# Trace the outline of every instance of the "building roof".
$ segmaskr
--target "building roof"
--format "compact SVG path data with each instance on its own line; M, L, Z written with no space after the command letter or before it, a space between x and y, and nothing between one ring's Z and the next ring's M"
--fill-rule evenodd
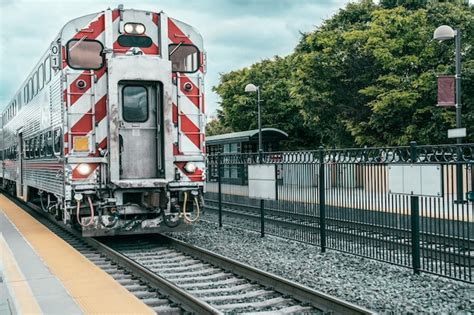
M259 130L257 129L252 130L237 132L218 135L206 137L206 145L213 145L226 143L243 142L258 141L258 136ZM288 138L288 134L283 131L279 129L273 128L262 128L262 141L277 141L284 140Z

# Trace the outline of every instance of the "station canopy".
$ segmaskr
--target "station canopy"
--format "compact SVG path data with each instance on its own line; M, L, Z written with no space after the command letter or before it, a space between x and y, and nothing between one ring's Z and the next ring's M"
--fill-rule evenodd
M230 133L206 137L206 145L214 145L230 143L241 142L258 142L259 132L258 128L257 129L245 131ZM276 142L288 139L288 134L280 129L272 128L262 128L262 142Z

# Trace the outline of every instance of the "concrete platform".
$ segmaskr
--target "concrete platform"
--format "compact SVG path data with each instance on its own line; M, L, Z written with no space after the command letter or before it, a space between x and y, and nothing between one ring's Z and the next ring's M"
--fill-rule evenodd
M153 310L146 305L118 283L109 275L89 261L73 248L5 197L0 194L0 314L131 314L154 314Z

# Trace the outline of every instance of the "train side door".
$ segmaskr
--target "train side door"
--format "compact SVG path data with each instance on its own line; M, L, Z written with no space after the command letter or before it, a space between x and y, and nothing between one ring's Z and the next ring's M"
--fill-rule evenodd
M159 178L164 176L163 163L163 149L161 127L162 123L161 88L159 84L133 81L128 82L120 82L119 87L120 111L119 119L120 119L119 141L120 147L120 179L136 179Z
M17 136L18 149L17 156L18 161L17 168L17 175L16 188L17 196L19 197L23 197L23 177L24 171L23 173L24 164L23 145L24 147L23 140L23 133L19 132Z

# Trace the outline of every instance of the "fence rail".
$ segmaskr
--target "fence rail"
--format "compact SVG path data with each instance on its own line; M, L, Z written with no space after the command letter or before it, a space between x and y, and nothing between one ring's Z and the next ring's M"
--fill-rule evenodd
M473 283L474 251L474 212L473 208L474 192L474 144L427 146L412 144L405 147L321 150L312 151L235 154L221 154L208 156L208 172L205 197L208 218L223 223L260 232L262 236L269 234L318 245L323 252L329 248L412 268L415 273L428 272ZM389 167L402 164L430 164L439 166L442 176L442 194L436 197L394 194L389 191ZM258 200L249 198L248 166L255 164L274 164L276 169L276 200Z

